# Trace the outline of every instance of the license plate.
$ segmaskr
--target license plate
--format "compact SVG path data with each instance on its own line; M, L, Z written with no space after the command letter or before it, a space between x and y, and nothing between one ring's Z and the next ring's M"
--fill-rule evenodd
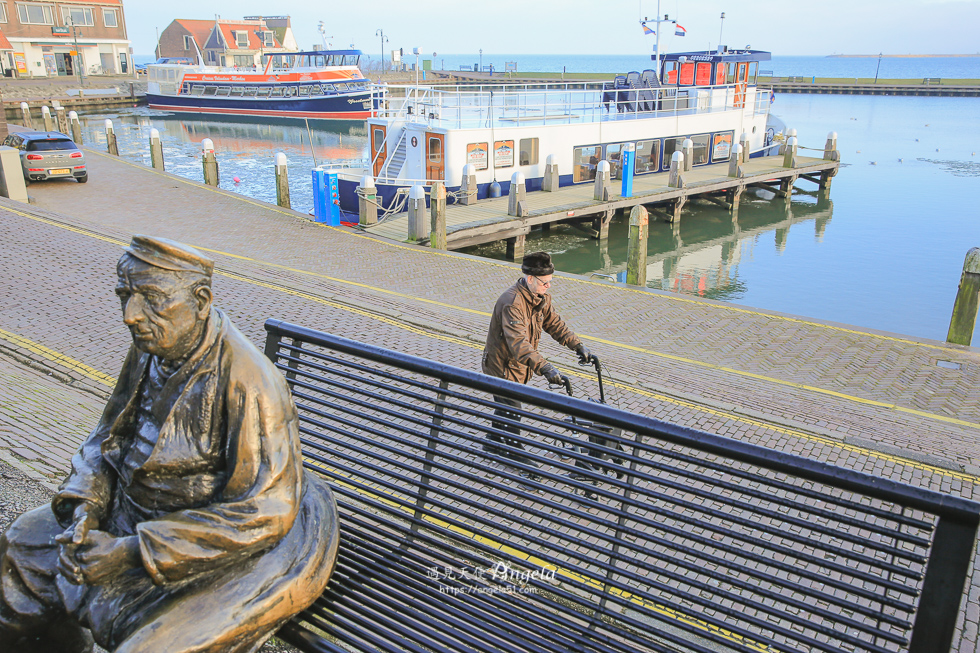
M54 175L67 174L71 174L71 168L59 168L57 169L50 169L48 174Z

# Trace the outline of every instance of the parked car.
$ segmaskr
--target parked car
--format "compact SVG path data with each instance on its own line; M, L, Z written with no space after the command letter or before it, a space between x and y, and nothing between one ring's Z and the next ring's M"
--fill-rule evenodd
M13 133L4 140L2 144L19 149L24 176L28 182L56 178L74 178L80 183L87 183L88 177L84 154L68 136L59 132L47 132L30 131Z

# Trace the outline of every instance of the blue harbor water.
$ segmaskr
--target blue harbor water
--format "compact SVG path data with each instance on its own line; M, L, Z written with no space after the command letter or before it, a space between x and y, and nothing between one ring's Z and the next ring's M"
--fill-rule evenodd
M650 224L648 285L653 288L918 337L944 340L966 250L980 244L980 98L805 95L779 94L772 111L798 132L801 146L822 149L828 131L837 131L843 163L826 202L805 194L795 195L789 204L763 191L746 194L735 224L727 211L702 201L686 205L679 228L660 222ZM310 177L314 154L318 163L364 157L368 138L362 123L310 122L310 133L302 123L259 124L243 121L187 120L141 108L83 116L86 144L104 148L103 119L114 118L122 157L149 165L148 131L155 126L162 135L168 171L201 182L200 140L212 138L221 166L221 188L267 202L275 202L274 153L283 150L289 159L292 206L304 212L313 207ZM626 266L626 219L618 217L613 223L606 247L568 226L555 227L548 236L536 232L529 237L528 247L551 251L560 270L586 275L598 273L620 277ZM848 66L866 65L871 59L789 58L838 66L830 69L800 68L775 73L843 77ZM889 77L954 76L950 73L912 74L920 63L946 59L887 59L905 64ZM964 77L980 78L980 58L948 59ZM475 255L504 259L501 243L466 250ZM816 189L807 181L799 180L797 189Z

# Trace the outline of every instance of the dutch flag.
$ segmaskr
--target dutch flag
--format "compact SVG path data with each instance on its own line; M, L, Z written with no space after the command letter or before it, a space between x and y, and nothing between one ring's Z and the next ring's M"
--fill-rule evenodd
M654 35L656 34L655 30L654 30L649 27L644 23L642 24L643 30L645 35Z
M675 24L675 36L682 36L682 37L686 35L686 29L682 26L679 24Z

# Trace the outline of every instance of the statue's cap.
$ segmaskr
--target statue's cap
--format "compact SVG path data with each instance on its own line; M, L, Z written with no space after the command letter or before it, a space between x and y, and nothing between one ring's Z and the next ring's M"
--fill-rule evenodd
M169 270L197 272L209 277L213 274L214 262L192 247L164 238L156 238L143 235L135 235L129 246L125 248L126 253L153 266Z

